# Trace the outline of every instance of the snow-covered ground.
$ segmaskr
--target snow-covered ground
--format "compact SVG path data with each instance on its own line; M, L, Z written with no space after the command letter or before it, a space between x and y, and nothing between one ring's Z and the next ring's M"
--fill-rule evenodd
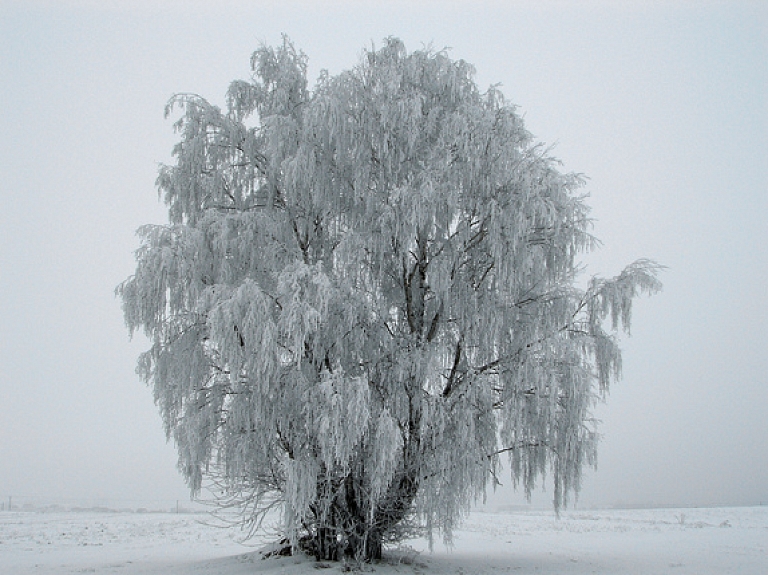
M503 513L474 512L456 534L454 549L445 549L439 542L431 554L425 541L412 541L401 549L388 551L384 564L362 566L363 571L381 574L464 575L497 573L578 575L585 574L652 574L697 575L738 573L759 575L768 573L768 507L735 508L571 511L556 519L551 511L522 511ZM241 532L212 527L206 514L75 512L5 512L0 512L0 575L94 573L128 575L271 575L342 571L343 565L316 564L312 560L295 558L263 559L254 546L261 546L265 540L253 540L248 547L237 542Z

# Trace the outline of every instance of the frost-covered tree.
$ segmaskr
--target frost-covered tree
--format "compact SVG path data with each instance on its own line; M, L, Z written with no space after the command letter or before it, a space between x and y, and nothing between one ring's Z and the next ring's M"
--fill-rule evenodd
M179 109L174 165L162 167L156 184L169 210L169 224L142 227L136 273L118 287L130 331L143 329L153 344L139 359L139 375L151 384L168 433L178 447L180 468L194 493L211 480L223 496L241 502L248 521L277 506L282 509L286 539L324 559L381 557L382 544L402 537L416 527L450 538L455 523L497 478L503 458L514 483L529 492L547 472L554 478L554 506L559 508L579 486L582 467L595 461L596 436L590 410L621 370L615 330L629 327L633 297L660 289L654 262L637 261L612 280L593 278L586 289L576 288L579 254L595 245L579 176L562 173L496 88L479 91L470 65L429 49L408 54L399 39L388 39L380 50L366 51L357 67L335 76L323 72L313 90L308 90L306 57L287 40L277 49L262 47L252 57L253 79L231 83L224 111L196 95L178 95L168 104L167 115Z

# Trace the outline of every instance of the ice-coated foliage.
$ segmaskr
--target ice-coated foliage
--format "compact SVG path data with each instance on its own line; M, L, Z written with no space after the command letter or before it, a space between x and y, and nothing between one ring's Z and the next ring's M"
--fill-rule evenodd
M323 73L312 91L307 88L305 57L287 40L277 49L262 47L252 56L253 80L232 83L224 111L195 95L173 97L166 113L179 113L174 165L161 168L157 183L169 211L169 225L142 227L135 274L118 286L129 330L143 330L153 343L139 361L139 374L151 384L168 433L178 447L180 468L194 492L211 479L223 495L242 502L250 520L275 504L282 506L287 537L295 547L303 541L319 558L378 557L382 545L419 524L448 538L458 519L500 473L503 459L513 480L527 492L548 472L553 476L556 508L578 487L582 466L594 462L596 434L589 410L620 371L620 353L613 331L629 327L632 298L660 289L654 262L638 261L613 280L593 279L586 290L577 289L578 255L594 245L579 176L561 173L496 87L480 92L469 64L429 50L407 53L401 41L389 38L381 49L366 51L357 67L336 76Z

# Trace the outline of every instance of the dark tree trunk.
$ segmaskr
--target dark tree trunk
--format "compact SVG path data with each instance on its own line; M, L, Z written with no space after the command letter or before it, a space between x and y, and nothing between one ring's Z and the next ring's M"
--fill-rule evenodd
M312 552L318 561L337 561L345 557L367 562L378 561L382 558L384 540L410 513L419 488L419 475L421 450L420 433L421 408L420 401L421 386L415 380L410 387L408 431L404 443L399 469L388 489L376 503L370 500L369 479L366 475L363 455L343 479L330 479L324 472L317 486L320 504L313 508L315 519L314 533L310 532Z
M318 561L337 561L347 557L366 562L379 561L382 557L384 536L408 515L418 488L418 481L410 474L405 474L395 480L376 507L372 517L368 510L369 502L364 499L364 491L360 478L349 475L344 482L343 494L336 497L322 515L316 514L316 526L311 536L310 551Z
M366 540L365 555L365 561L380 561L382 557L383 545L381 534L377 531L373 531L368 533Z
M339 543L336 536L335 530L327 527L321 527L316 530L314 541L314 554L317 561L335 561L339 560Z

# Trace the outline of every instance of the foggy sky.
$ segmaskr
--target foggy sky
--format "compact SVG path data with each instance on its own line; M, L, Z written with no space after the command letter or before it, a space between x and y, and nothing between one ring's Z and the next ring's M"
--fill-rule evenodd
M429 44L475 65L481 88L495 83L524 116L527 129L553 149L566 171L584 172L601 250L584 257L589 273L612 277L635 258L650 257L667 266L662 294L635 302L632 337L624 341L624 376L596 412L603 422L598 471L586 471L580 504L734 504L768 502L768 189L768 4L757 2L352 2L192 2L2 1L0 11L0 495L174 500L188 497L149 390L134 374L136 356L147 346L142 336L130 342L113 288L133 271L137 226L166 219L154 185L158 163L168 162L175 137L162 109L172 93L195 92L221 105L230 80L249 78L249 57L261 42L277 46L283 31L309 56L311 83L323 67L335 74L355 64L362 50L390 35L402 37L410 51ZM519 501L505 491L493 501Z

